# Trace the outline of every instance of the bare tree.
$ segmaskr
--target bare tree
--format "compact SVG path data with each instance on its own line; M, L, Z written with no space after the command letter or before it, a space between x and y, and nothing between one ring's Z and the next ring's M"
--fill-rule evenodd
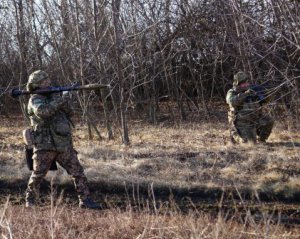
M120 14L121 0L112 0L112 12L113 16L114 32L114 49L116 60L116 68L117 77L119 85L120 103L120 111L122 128L123 132L122 135L122 139L124 144L127 145L130 143L127 122L127 107L125 103L126 99L125 85L125 81L124 76L122 72L122 68L121 57L123 45L122 33Z
M196 113L209 119L213 110L211 106L216 101L223 101L227 90L231 87L233 74L240 69L249 72L252 82L257 84L267 82L274 85L273 94L280 92L281 97L275 97L271 105L275 111L283 107L286 111L290 122L299 122L299 93L299 85L300 35L299 31L300 13L299 2L290 0L232 0L228 1L216 0L154 0L150 1L136 0L86 0L80 1L60 0L43 1L3 0L1 5L4 15L0 15L0 57L1 63L0 77L2 87L8 88L15 84L23 88L29 73L38 68L45 69L60 84L68 84L78 79L82 84L91 83L100 83L111 84L111 89L100 93L79 95L78 100L83 121L88 125L90 138L94 133L101 138L98 126L103 115L109 138L113 137L112 125L120 130L124 144L129 144L128 116L146 118L150 122L156 124L162 119L162 109L167 109L171 119L175 122L188 118L190 113Z

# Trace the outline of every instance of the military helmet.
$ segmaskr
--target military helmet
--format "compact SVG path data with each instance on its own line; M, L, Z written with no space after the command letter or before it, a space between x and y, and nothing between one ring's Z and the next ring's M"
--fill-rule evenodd
M239 84L247 81L248 77L246 73L242 71L237 72L234 76L234 78L233 85L235 86L239 85Z
M33 72L29 77L26 87L28 91L32 91L39 87L42 82L47 79L48 79L48 74L44 71L40 70L36 70L38 71Z

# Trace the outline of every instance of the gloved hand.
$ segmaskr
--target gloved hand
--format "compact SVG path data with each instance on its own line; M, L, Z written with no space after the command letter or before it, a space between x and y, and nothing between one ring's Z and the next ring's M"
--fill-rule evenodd
M62 97L65 98L71 98L71 92L69 91L63 91L62 93Z
M75 97L74 96L72 92L73 91L63 91L62 94L62 98L66 99L70 101L71 100Z
M256 92L250 88L243 93L247 96L256 95Z

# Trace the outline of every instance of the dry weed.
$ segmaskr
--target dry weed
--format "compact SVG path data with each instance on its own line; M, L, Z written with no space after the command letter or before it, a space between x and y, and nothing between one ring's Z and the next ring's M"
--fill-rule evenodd
M205 123L183 123L179 125L163 124L155 126L131 121L131 145L123 146L119 138L109 141L87 141L86 128L80 127L75 130L74 143L90 183L99 183L98 193L101 194L102 185L111 185L110 191L116 190L115 186L122 188L130 186L126 191L128 198L124 200L124 194L121 198L107 197L109 192L98 199L105 200L109 208L102 211L81 210L68 201L68 194L58 206L37 207L32 210L25 209L22 203L22 195L13 195L12 203L2 204L0 230L3 238L43 238L209 238L298 238L299 232L297 228L287 230L284 226L271 220L268 215L259 219L245 207L242 212L227 214L221 210L217 215L199 211L200 202L186 212L180 211L175 203L169 202L168 205L158 206L158 202L147 201L139 193L139 188L153 186L153 196L157 189L179 192L190 192L198 188L216 195L224 189L234 191L252 190L253 194L263 192L282 196L286 198L293 198L299 191L300 164L299 157L300 137L297 131L290 131L277 124L270 138L270 144L253 146L228 144L228 132L223 122ZM25 122L12 120L8 122L4 122L0 128L0 145L1 181L12 182L18 180L27 181L30 173L23 162L22 153L21 131L25 126ZM48 174L47 180L62 184L68 184L72 181L63 169ZM124 205L124 201L127 206L118 207L119 204Z

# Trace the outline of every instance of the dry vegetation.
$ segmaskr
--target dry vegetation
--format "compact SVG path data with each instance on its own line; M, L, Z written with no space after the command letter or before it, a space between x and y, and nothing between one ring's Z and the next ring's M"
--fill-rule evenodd
M230 218L220 212L217 216L214 216L191 209L188 213L184 214L174 208L167 207L163 207L154 212L147 208L140 211L135 210L129 206L126 210L121 210L117 208L112 208L102 211L96 211L82 210L64 205L60 205L53 208L47 207L30 210L26 209L22 206L12 206L8 204L2 209L3 217L0 222L1 228L0 230L4 238L41 238L45 239L50 238L107 238L111 239L128 238L194 238L225 238L229 239L236 238L285 238L290 239L295 238L299 238L299 230L295 228L288 229L282 225L272 221L267 214L261 221L255 220L255 216L248 214L243 223L238 214ZM17 217L14 215L21 215Z
M300 33L299 28L300 14L299 1L291 0L147 0L54 0L48 1L2 0L0 4L0 206L0 233L3 238L219 238L299 238L299 229L291 222L299 220L300 183L299 86ZM98 83L111 85L110 89L97 92L76 94L77 119L74 141L92 189L94 199L107 207L101 211L79 210L70 179L62 169L49 173L43 185L43 206L27 211L24 206L24 192L30 173L23 162L21 132L28 124L19 111L20 105L24 109L27 97L20 97L18 105L7 94L13 87L24 88L30 74L39 68L48 72L51 79L59 85L69 85L75 81L83 84ZM252 84L269 83L271 88L269 95L274 99L267 107L275 118L277 123L267 145L249 146L228 145L226 110L223 103L217 104L218 100L224 100L227 91L231 86L234 73L240 70L248 72Z
M0 136L1 140L1 213L0 230L3 237L22 238L299 238L299 231L297 227L286 227L298 220L298 200L300 192L300 174L299 151L300 143L299 128L295 127L291 130L278 120L268 144L255 147L248 145L239 146L229 144L224 107L216 108L216 116L207 121L198 115L190 115L190 121L178 123L169 121L167 117L157 125L150 125L133 118L130 122L131 145L123 146L120 138L108 141L102 132L103 141L88 140L87 128L78 121L74 136L75 145L93 191L93 198L104 205L105 209L101 211L81 210L77 208L77 202L70 179L62 169L48 174L47 180L58 184L51 189L48 183L43 184L43 206L31 210L25 209L23 195L30 172L26 168L22 158L22 148L21 131L28 123L21 117L1 118ZM99 125L100 132L106 131Z

